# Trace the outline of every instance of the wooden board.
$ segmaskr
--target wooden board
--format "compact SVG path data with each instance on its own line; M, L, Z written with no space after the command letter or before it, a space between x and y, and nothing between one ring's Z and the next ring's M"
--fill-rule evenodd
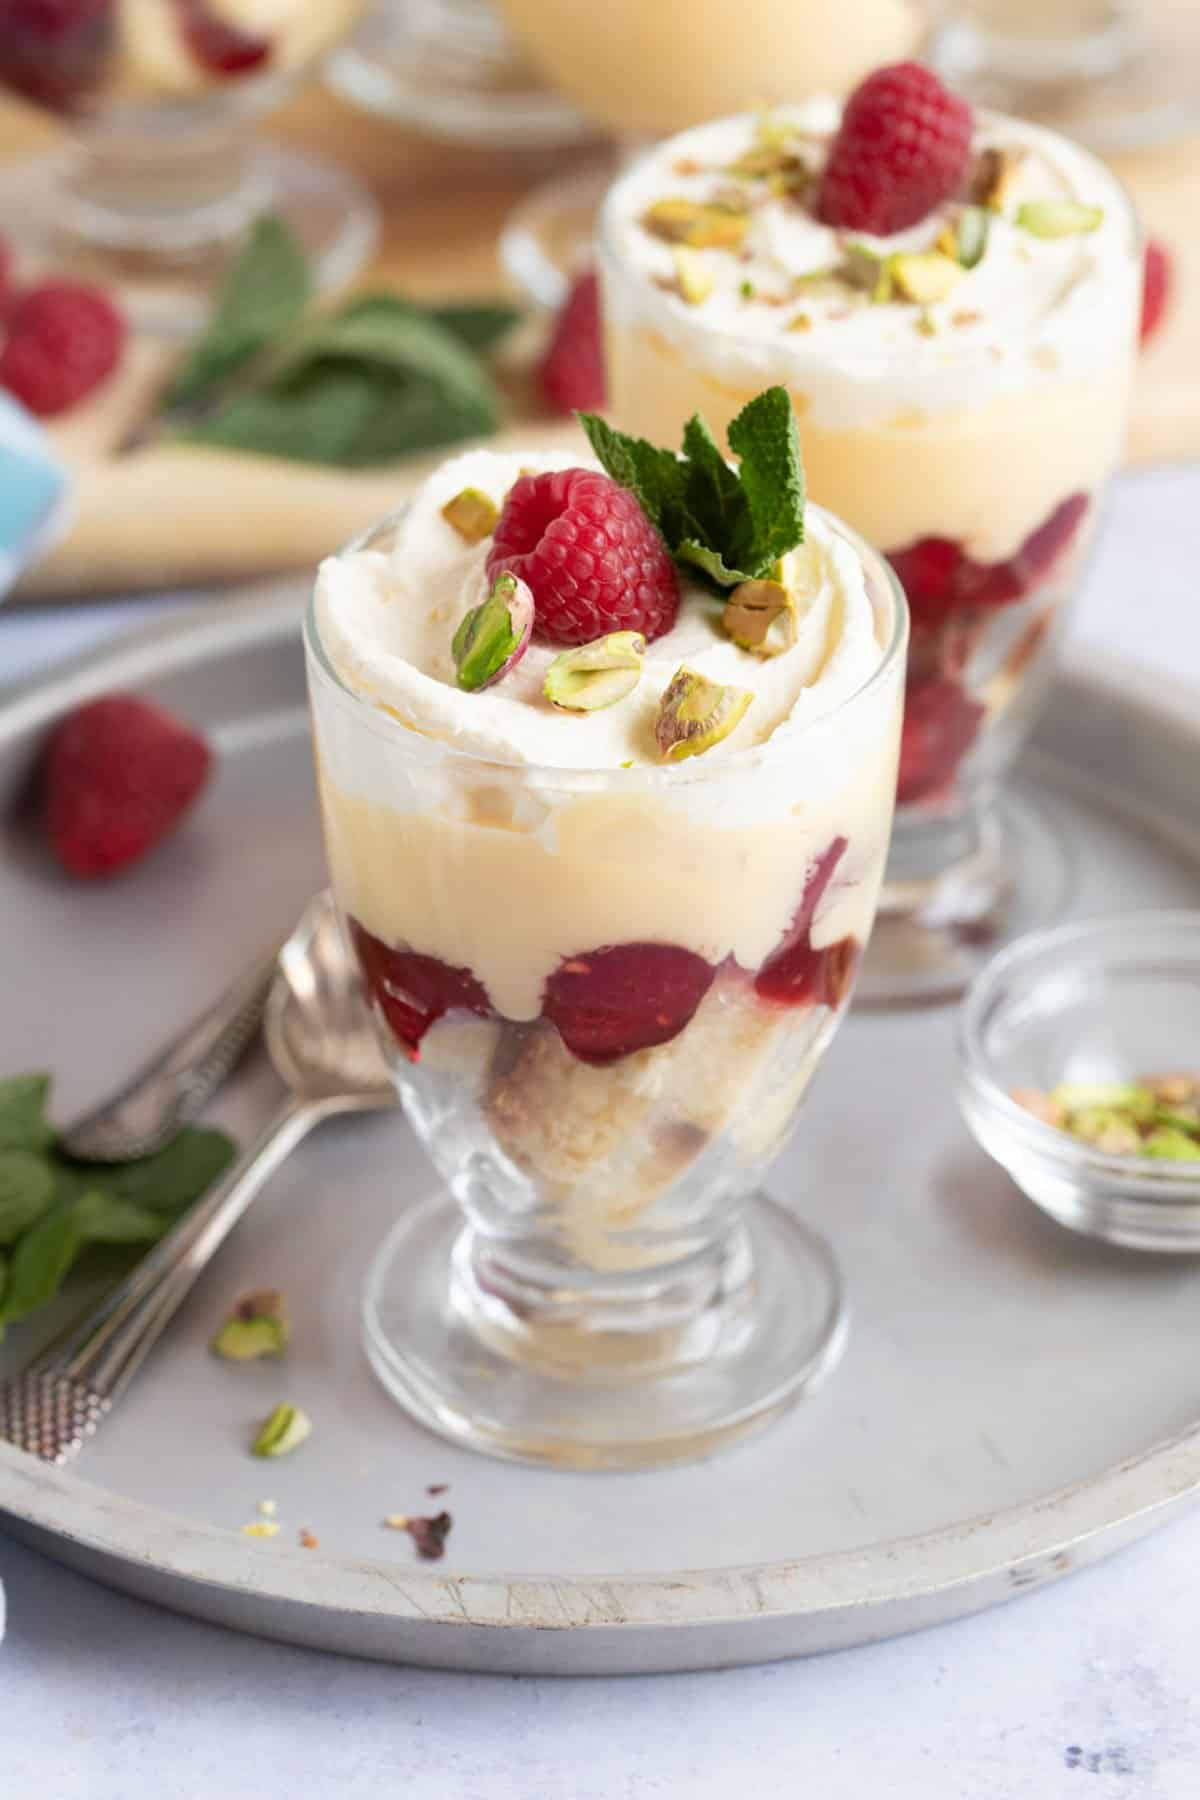
M77 511L70 535L27 581L21 595L30 599L217 581L310 565L400 498L424 467L418 458L389 470L346 473L227 453L157 448L116 459L109 452L141 414L164 365L160 348L140 342L104 396L55 432L78 475ZM495 293L501 281L495 252L498 223L532 183L564 168L563 153L524 156L435 143L347 106L314 84L272 120L273 136L336 157L370 183L381 203L385 224L380 254L366 278L428 296ZM1151 231L1170 243L1178 277L1170 319L1139 370L1129 452L1136 463L1200 454L1200 244L1200 143L1199 139L1117 161ZM54 138L51 130L25 108L0 104L0 155L16 155ZM538 416L525 384L515 383L508 443L572 429Z

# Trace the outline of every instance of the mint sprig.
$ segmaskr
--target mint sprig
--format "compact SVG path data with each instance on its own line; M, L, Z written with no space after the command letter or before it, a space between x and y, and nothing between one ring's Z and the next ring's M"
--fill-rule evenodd
M24 1318L52 1301L77 1258L91 1245L145 1245L157 1240L185 1208L193 1203L227 1167L235 1150L232 1141L219 1130L186 1126L157 1154L119 1165L86 1164L66 1157L57 1147L45 1112L49 1078L38 1074L0 1080L0 1337L6 1324Z
M731 468L703 418L696 413L685 426L680 456L618 431L595 414L579 413L579 420L600 463L612 479L631 490L664 539L676 560L698 570L720 589L768 575L779 559L804 541L805 487L796 420L787 391L778 385L764 391L747 404L728 427L729 448L741 461Z
M494 302L423 304L392 292L360 295L330 312L311 311L312 278L302 249L282 220L260 220L227 276L212 316L167 389L152 435L352 469L388 463L412 451L435 448L495 430L501 414L498 393L483 357L518 318L513 309Z

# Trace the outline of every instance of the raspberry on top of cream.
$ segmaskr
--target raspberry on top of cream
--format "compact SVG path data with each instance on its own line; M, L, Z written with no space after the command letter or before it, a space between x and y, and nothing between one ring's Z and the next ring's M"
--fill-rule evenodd
M581 466L578 457L474 451L450 459L426 480L400 521L390 546L330 558L320 567L315 616L323 649L342 684L412 729L472 755L503 763L595 770L664 765L656 729L662 698L681 665L716 684L748 692L752 699L732 731L705 755L717 758L767 745L838 706L867 682L886 649L858 554L817 509L808 509L805 542L784 558L783 579L796 604L794 643L767 658L740 647L722 629L722 599L699 580L682 575L674 626L646 646L633 692L594 711L572 711L553 705L544 692L547 674L563 650L534 636L523 656L493 685L472 693L459 687L453 649L456 628L488 594L491 536L469 543L443 515L448 504L468 489L488 498L499 512L519 476Z
M643 277L634 301L641 319L722 377L759 386L768 372L806 395L815 419L846 424L971 404L988 392L1086 368L1111 354L1112 320L1127 307L1132 219L1116 180L1092 157L1055 135L1009 118L981 114L974 123L967 175L959 190L904 230L882 238L821 221L822 178L838 135L840 111L833 101L815 100L801 106L726 118L681 134L648 154L611 190L602 231L609 253Z

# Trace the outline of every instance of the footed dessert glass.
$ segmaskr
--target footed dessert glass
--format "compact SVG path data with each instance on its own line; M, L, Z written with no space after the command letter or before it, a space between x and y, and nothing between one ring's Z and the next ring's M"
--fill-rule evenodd
M769 125L731 118L680 136L647 157L611 190L602 222L601 257L610 414L621 430L667 442L695 410L719 433L765 379L785 385L793 397L810 492L887 555L908 595L911 635L896 821L879 919L860 990L869 999L932 998L960 991L996 944L1054 916L1066 884L1060 849L1039 812L1002 796L1000 788L1044 698L1070 601L1077 592L1104 487L1121 451L1133 367L1141 248L1130 205L1110 172L1086 153L1049 133L1002 118L978 121L978 171L993 145L1003 144L1016 194L990 216L987 253L954 275L953 292L921 294L920 277L946 271L945 237L989 210L959 199L892 240L821 228L806 209L837 115L822 107L782 110ZM656 203L678 207L713 205L726 242L683 252L637 227ZM893 251L913 292L865 292L863 275L886 271ZM1022 215L1020 183L1031 174L1062 194ZM1089 223L1084 236L1056 235L1077 204ZM690 293L670 266L672 254L685 257ZM1051 230L1017 229L1021 215Z
M333 890L409 1119L446 1185L404 1211L369 1276L364 1325L366 1352L385 1386L410 1412L441 1433L508 1457L586 1468L653 1466L697 1457L764 1422L801 1397L837 1360L846 1322L831 1251L799 1218L758 1191L845 1008L875 909L892 811L907 626L906 605L885 562L851 538L864 566L881 656L868 681L825 717L715 763L586 770L488 762L413 731L338 680L310 611L306 642L321 804ZM389 520L349 549L388 548L397 521Z
M374 246L377 224L375 205L360 185L333 163L256 141L250 127L352 27L367 0L52 0L0 0L0 87L60 117L70 135L67 148L11 165L0 183L0 234L30 262L49 261L120 288L122 301L140 324L169 336L193 328L248 226L265 211L284 216L309 257L317 284L334 287L352 276Z

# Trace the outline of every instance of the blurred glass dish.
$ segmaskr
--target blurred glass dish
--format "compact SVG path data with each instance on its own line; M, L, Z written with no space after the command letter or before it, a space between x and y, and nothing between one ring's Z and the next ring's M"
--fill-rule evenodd
M844 96L875 66L914 55L926 32L927 8L918 0L845 0L835 13L821 0L618 0L601 7L584 0L500 0L503 13L539 68L592 123L615 136L625 159L654 140L713 118L779 102L797 102L821 93ZM509 221L500 244L508 274L538 303L555 308L565 298L567 274L591 242L599 205L617 170L611 158L598 168L538 188Z
M342 97L369 110L412 125L432 135L482 147L537 149L572 143L588 135L588 127L570 103L548 88L516 46L489 0L382 0L329 59L326 78Z
M1062 1084L1136 1083L1152 1072L1188 1071L1200 1068L1200 912L1145 911L1087 921L1028 936L1010 946L985 968L964 1000L959 1033L959 1098L966 1121L981 1145L1041 1209L1072 1230L1133 1249L1197 1253L1200 1249L1200 1163L1105 1151L1036 1116L1014 1093L1047 1092Z
M361 187L333 164L256 141L248 129L356 22L364 0L54 0L0 0L0 86L61 118L70 135L67 148L11 165L0 182L0 232L24 258L53 263L119 287L123 302L139 323L172 333L193 328L231 251L254 218L267 210L284 216L304 246L320 286L338 285L354 273L374 245L377 214Z
M1013 112L1064 131L1102 152L1163 143L1200 127L1200 10L1193 0L952 0L934 43L932 59L941 73L978 103Z

